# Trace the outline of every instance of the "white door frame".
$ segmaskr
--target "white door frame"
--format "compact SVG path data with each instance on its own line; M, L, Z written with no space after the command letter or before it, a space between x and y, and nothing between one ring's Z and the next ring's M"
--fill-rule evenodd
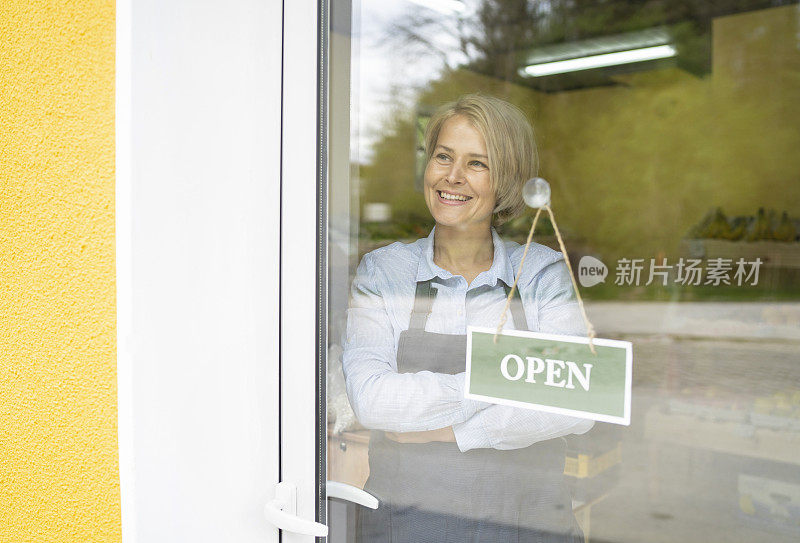
M325 42L328 24L324 12L326 2L319 0L294 0L284 5L284 34L281 247L281 479L297 486L297 517L326 523L324 489L318 477L325 472L325 446L324 417L326 405L324 379L319 378L318 361L325 360L326 337L317 335L326 330L326 311L319 302L325 293L324 274L319 272L326 269L324 242L325 227L321 205L325 205L326 195L320 191L320 181L326 175L325 152L320 153L320 141L324 142L324 120L326 74L321 70L320 43ZM314 537L284 531L283 541L289 543L310 542Z

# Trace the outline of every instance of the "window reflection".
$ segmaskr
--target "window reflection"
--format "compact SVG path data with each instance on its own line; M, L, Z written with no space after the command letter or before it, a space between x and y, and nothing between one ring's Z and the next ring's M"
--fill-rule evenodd
M344 394L340 342L350 286L363 254L396 241L408 242L427 236L433 225L422 194L422 134L434 109L465 94L479 92L507 100L523 110L535 129L541 164L539 174L552 183L554 207L576 270L583 257L591 257L607 268L606 279L581 289L598 334L634 342L634 420L628 429L599 424L588 434L570 438L565 469L573 494L573 508L590 541L791 541L800 536L800 458L795 452L800 438L800 190L798 186L800 135L800 12L796 2L587 2L579 1L379 2L372 0L352 5L334 1L331 46L331 146L330 227L329 478L364 485L368 433L361 430ZM669 46L658 56L634 62L606 59L611 64L565 72L558 62L573 61L571 69L593 57ZM497 228L501 236L523 243L532 217L530 213ZM537 227L537 242L557 249L551 226L546 220Z

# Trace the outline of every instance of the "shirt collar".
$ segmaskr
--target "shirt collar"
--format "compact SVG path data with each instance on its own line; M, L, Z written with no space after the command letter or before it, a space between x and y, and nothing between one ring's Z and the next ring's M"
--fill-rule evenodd
M506 250L505 243L499 236L494 228L491 229L494 250L493 261L490 269L479 274L469 287L474 288L484 285L494 286L499 279L508 286L512 286L514 279L514 272L512 264ZM434 237L435 227L423 241L421 257L419 263L416 282L426 281L436 278L446 280L452 278L453 274L435 264L433 259Z

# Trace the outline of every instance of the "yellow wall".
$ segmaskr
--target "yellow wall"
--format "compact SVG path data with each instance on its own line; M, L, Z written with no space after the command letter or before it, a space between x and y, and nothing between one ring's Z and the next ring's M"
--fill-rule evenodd
M114 3L110 1L55 1L5 0L0 11L0 177L0 541L117 541L121 540L116 414L114 231Z

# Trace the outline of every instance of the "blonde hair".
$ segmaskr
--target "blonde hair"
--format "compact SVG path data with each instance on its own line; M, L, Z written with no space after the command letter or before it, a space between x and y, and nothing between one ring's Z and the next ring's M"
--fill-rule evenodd
M447 120L458 115L464 116L482 136L487 148L490 178L496 201L494 223L499 225L517 216L524 208L522 188L526 181L537 174L538 166L538 155L535 143L533 130L524 113L516 106L498 98L479 94L469 94L461 97L456 101L440 107L431 118L427 126L425 136L425 147L427 159L431 159L442 127Z

